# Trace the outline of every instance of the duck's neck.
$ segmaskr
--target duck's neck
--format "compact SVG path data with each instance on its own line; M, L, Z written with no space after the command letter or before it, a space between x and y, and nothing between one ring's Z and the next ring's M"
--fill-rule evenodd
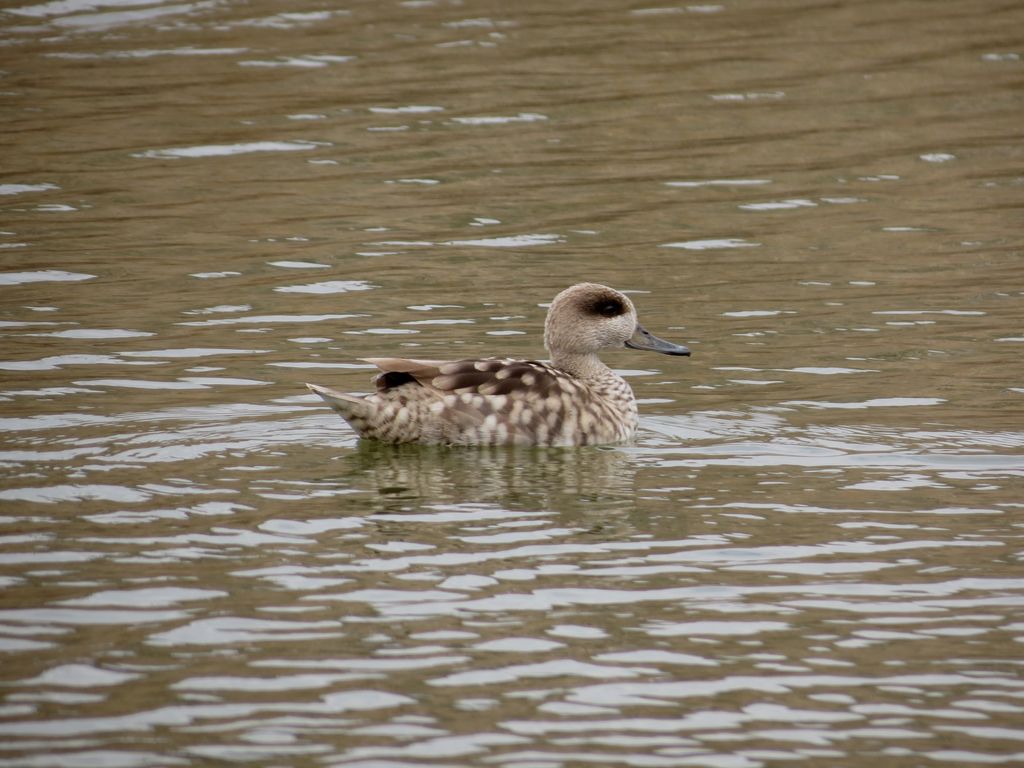
M551 362L553 366L579 379L586 380L594 380L616 375L593 353L552 353Z

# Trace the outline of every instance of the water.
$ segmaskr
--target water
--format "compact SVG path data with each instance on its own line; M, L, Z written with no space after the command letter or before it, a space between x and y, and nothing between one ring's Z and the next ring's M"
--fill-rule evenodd
M1021 122L1024 12L1013 4L892 2L691 4L419 2L69 2L11 4L1 13L0 352L0 766L328 765L349 768L651 766L1007 765L1024 763L1024 583L1020 569L1024 417ZM539 355L544 306L564 286L588 278L630 291L649 330L694 349L689 361L622 351L607 356L641 398L642 430L633 445L581 450L455 450L363 444L302 385L307 380L365 392L370 372L360 356Z

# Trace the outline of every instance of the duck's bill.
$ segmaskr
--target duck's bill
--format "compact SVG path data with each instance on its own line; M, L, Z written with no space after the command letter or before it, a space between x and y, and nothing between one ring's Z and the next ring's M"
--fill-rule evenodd
M687 347L664 340L652 334L638 324L634 333L630 339L625 342L625 346L632 349L652 351L669 355L688 356L692 353Z

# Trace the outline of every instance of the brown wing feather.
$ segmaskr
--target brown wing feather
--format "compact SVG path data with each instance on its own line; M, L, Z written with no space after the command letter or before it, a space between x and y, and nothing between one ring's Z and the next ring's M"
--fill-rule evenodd
M532 397L542 398L559 389L558 375L542 364L531 361L503 359L453 361L442 365L438 375L429 383L436 389L457 394L471 393L489 396L510 394L517 391L530 392Z
M544 364L534 361L496 358L443 361L396 358L366 358L383 372L375 379L377 390L384 392L406 385L419 385L440 395L457 395L460 399L446 403L446 417L466 427L479 425L488 413L494 412L490 400L478 401L465 399L477 394L486 398L505 395L515 400L543 401L551 395L558 395L563 391L559 381L564 377ZM504 401L503 405L497 405L497 412L507 412L511 407L511 401ZM510 430L528 428L526 424L516 425L508 424Z

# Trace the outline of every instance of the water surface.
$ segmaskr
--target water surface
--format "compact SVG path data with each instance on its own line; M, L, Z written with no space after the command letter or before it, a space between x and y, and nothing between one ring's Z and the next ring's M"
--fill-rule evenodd
M322 765L361 768L437 767L1010 765L1024 762L1024 580L1019 569L1024 458L1024 292L1021 227L1022 11L1012 3L752 2L701 4L418 2L28 2L0 11L0 152L0 766ZM631 445L573 450L456 450L362 444L302 383L366 391L370 356L539 355L545 302L576 280L600 280L630 292L648 329L693 348L689 361L624 351L607 355L641 399L641 432Z

